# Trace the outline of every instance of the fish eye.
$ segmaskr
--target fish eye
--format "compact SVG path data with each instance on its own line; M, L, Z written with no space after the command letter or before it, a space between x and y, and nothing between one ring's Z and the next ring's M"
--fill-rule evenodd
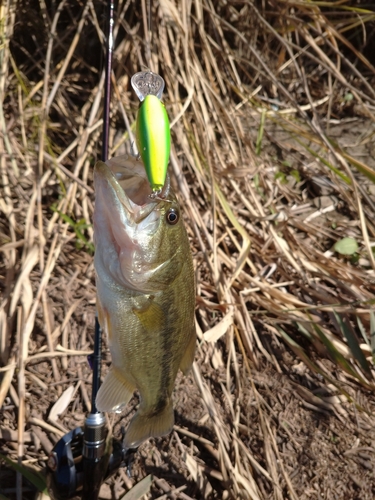
M177 210L173 208L171 208L167 211L166 215L166 219L167 221L170 225L174 225L178 222L179 218L179 214Z

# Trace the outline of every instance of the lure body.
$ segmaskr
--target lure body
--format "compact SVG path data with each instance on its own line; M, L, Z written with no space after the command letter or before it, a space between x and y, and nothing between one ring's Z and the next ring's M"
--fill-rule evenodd
M96 404L99 411L116 411L129 401L135 389L140 392L140 405L126 432L124 444L126 448L134 448L151 436L160 436L169 433L174 423L172 393L178 369L186 373L193 362L196 339L194 321L195 294L193 265L188 238L179 212L180 208L166 178L165 186L159 197L150 198L151 191L142 161L125 156L111 159L107 163L99 162L95 165L94 177L96 198L94 215L95 263L97 286L97 306L100 324L107 333L112 359L112 366L97 395Z
M168 116L164 105L156 95L146 95L140 106L137 117L136 128L136 139L138 150L143 162L152 191L159 191L164 186L167 173L170 151L170 129Z

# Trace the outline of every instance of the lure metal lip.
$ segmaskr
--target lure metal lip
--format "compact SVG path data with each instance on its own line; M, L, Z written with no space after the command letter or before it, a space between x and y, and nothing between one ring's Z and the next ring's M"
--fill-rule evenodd
M146 71L144 72L139 72L133 75L131 79L131 84L137 96L142 103L147 95L155 95L160 101L164 90L165 82L161 76L151 71Z

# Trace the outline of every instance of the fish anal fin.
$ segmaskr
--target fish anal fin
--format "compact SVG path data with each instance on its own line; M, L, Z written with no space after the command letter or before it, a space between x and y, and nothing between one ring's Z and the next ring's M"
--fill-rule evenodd
M125 435L124 442L125 448L136 448L146 440L151 437L159 437L164 436L170 433L174 424L174 415L172 401L170 400L163 409L156 413L149 413L141 414L137 412L131 421Z
M191 367L194 360L195 355L196 343L196 338L195 329L192 329L190 336L189 342L187 347L180 364L180 368L184 375L187 375Z
M165 320L165 315L162 308L153 300L152 296L143 307L137 308L133 308L133 312L138 318L142 325L147 331L160 330L163 328Z
M96 406L99 411L103 411L112 412L117 410L119 406L122 406L127 404L131 398L135 390L135 386L126 380L116 369L112 367L106 376L104 381L99 390L96 399Z

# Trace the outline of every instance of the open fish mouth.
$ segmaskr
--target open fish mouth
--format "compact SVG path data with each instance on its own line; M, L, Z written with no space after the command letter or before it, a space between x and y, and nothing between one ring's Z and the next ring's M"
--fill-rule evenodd
M154 197L142 162L132 157L126 155L111 159L105 163L98 161L94 170L94 180L96 196L94 215L94 227L95 263L96 268L110 275L114 282L133 290L144 291L153 288L147 284L151 276L158 271L161 264L159 255L160 251L159 243L165 218L164 214L167 206L171 203L167 198L168 195L173 196L168 178L161 193Z
M113 158L105 163L98 162L95 169L95 177L96 191L102 189L108 189L111 193L110 199L117 198L122 205L122 209L127 220L127 225L131 226L135 224L139 224L147 218L157 207L160 202L166 202L170 189L170 183L168 177L162 190L156 194L151 190L144 167L142 162L133 157L126 155ZM103 180L106 185L106 187L103 186Z

